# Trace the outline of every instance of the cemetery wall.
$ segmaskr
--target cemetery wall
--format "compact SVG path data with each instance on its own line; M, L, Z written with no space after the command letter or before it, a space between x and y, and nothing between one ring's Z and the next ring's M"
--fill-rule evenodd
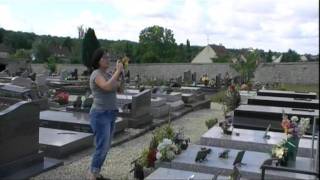
M197 73L197 79L199 79L202 74L207 73L210 79L221 73L222 77L224 76L225 72L229 72L230 76L234 76L238 73L228 64L217 63L209 64L202 64L180 63L151 63L149 64L130 64L129 67L131 78L134 78L136 74L140 74L141 78L151 78L156 77L159 79L167 79L174 78L178 76L183 76L184 72L189 70ZM259 65L256 71L254 80L266 83L267 82L278 82L296 84L319 84L319 62L299 62L297 63L263 63ZM58 64L57 67L58 73L64 70L73 71L76 67L81 74L87 68L80 64ZM32 68L34 72L40 73L46 70L44 64L32 64Z
M297 63L264 63L259 65L255 72L255 76L254 80L259 81L264 83L277 82L295 84L319 84L319 62L301 62Z

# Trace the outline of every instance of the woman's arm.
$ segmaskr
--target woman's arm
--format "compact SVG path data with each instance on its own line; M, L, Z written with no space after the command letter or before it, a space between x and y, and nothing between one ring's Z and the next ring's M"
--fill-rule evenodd
M118 80L123 68L122 64L121 63L117 63L117 69L110 79L107 82L105 79L102 75L98 74L95 79L95 84L96 82L97 86L106 91L111 91L117 88L117 86L118 88L120 83L116 80Z

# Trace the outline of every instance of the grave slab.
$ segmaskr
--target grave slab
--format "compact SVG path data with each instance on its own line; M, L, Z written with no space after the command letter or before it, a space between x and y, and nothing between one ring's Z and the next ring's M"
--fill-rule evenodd
M190 93L182 93L182 101L185 103L191 103L197 100L196 99L196 98L194 94Z
M298 98L313 99L317 99L317 94L313 92L301 92L289 91L271 90L259 90L257 93L257 95L262 96L268 96L283 97Z
M93 134L89 133L77 132L73 131L63 130L48 128L39 128L39 139L40 149L45 152L45 156L56 158L62 158L72 153L74 153L82 150L92 146L93 144Z
M169 113L170 106L165 104L164 105L157 107L152 107L151 110L152 115L154 118L158 118L163 117L168 115Z
M166 101L166 99L159 97L154 97L156 98L151 98L151 107L159 107L165 105Z
M0 97L0 102L6 104L5 107L0 110L0 159L0 179L26 179L34 175L38 174L56 166L61 165L61 161L47 161L44 157L43 153L39 151L39 115L40 107L34 102L28 102L10 98Z
M171 112L179 110L183 108L184 106L184 102L182 100L178 100L178 101L171 102L167 102L167 104L170 106L170 110Z
M256 96L248 99L248 104L253 105L273 106L280 107L300 108L309 109L319 109L319 100L315 99L311 99L295 98L280 97L266 96Z
M89 120L89 115L88 113L76 112L70 112L58 111L49 110L45 111L41 111L40 114L40 126L42 127L58 129L75 131L79 132L83 132L92 133ZM116 129L115 133L117 133L121 132L126 128L128 127L128 123L127 119L119 117L117 117L116 124Z
M319 110L311 109L290 108L284 107L265 106L255 105L241 105L234 110L234 114L233 123L234 127L239 128L262 130L264 130L271 123L271 129L269 130L276 131L282 131L281 123L282 119L282 111L284 111L290 119L292 116L305 117L310 118L310 125L312 126L314 118L319 116ZM310 135L312 128L309 128L307 132ZM318 122L317 125L318 127Z
M222 175L228 175L232 172L233 168L233 163L239 150L229 149L230 150L228 159L223 159L219 158L219 154L225 150L224 148L204 146L194 145L190 145L187 150L186 150L176 157L171 163L171 168L181 170L187 171L191 171L203 173L214 174L218 173L222 171ZM266 153L250 151L246 151L241 162L245 164L238 167L241 177L249 179L260 179L261 175L261 171L260 167L264 161L270 158L270 154ZM300 174L275 171L268 171L268 174L266 174L266 179L310 179L312 176ZM309 171L314 169L313 162L310 158L297 157L296 162L290 165L290 167L302 170L305 170ZM211 153L207 155L207 161L199 163L195 162L195 158L197 153L201 147L211 148ZM161 168L161 162L160 165Z
M241 99L240 103L243 104L248 104L248 99L253 97L257 96L257 92L255 91L239 91Z
M242 150L247 150L251 151L264 152L266 153L271 152L272 147L277 144L279 144L282 140L286 138L285 133L275 132L268 132L269 137L271 138L267 139L263 138L265 134L265 131L253 130L242 129L234 128L233 129L232 135L225 135L220 127L214 126L204 134L201 136L200 143L202 145L219 147L228 148L232 148ZM298 156L305 157L311 157L311 152L312 140L309 138L301 138L299 143ZM239 135L237 136L237 132Z
M169 102L173 102L181 100L182 96L181 94L183 93L179 92L172 92L168 94L164 93L154 94L151 95L154 97L161 97L166 99L168 103Z
M145 179L148 180L157 180L161 179L165 180L165 179L169 180L178 179L186 179L186 180L191 177L194 177L191 179L196 180L212 180L214 176L214 175L202 173L200 173L189 171L178 170L174 169L163 168L159 168L156 170ZM221 176L218 180L223 179Z

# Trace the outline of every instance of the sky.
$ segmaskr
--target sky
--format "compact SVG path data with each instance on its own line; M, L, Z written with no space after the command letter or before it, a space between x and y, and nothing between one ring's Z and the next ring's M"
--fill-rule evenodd
M42 35L68 36L73 37L78 37L77 26L93 27L99 39L139 41L139 34L142 29L156 24L172 30L177 43L185 43L188 38L192 45L222 44L228 48L256 48L284 52L291 48L302 54L304 53L319 54L319 0L0 0L0 27L10 30L16 30L36 33Z

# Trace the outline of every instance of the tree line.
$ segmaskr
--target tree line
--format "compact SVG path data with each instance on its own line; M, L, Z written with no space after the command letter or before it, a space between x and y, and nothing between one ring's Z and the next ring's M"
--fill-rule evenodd
M116 41L97 38L93 28L88 28L85 33L83 38L79 38L61 37L45 35L38 35L34 33L6 30L0 27L0 44L2 44L9 48L11 56L15 58L31 58L36 63L45 63L49 61L59 63L82 63L88 66L88 62L94 50L99 47L105 48L108 51L115 56L121 57L125 55L130 58L130 63L189 63L203 48L203 46L192 46L189 40L187 38L185 43L178 44L175 39L173 31L169 29L155 25L141 30L139 37L139 42L135 42L126 40L118 40ZM227 49L227 54L215 60L215 62L222 62L220 63L230 62L232 58L239 56L244 51L241 49ZM282 53L282 62L294 62L300 60L300 55L293 50L289 49L288 52ZM259 54L259 58L260 58L267 62L272 62L272 56L281 56L281 53L272 51L256 50Z

